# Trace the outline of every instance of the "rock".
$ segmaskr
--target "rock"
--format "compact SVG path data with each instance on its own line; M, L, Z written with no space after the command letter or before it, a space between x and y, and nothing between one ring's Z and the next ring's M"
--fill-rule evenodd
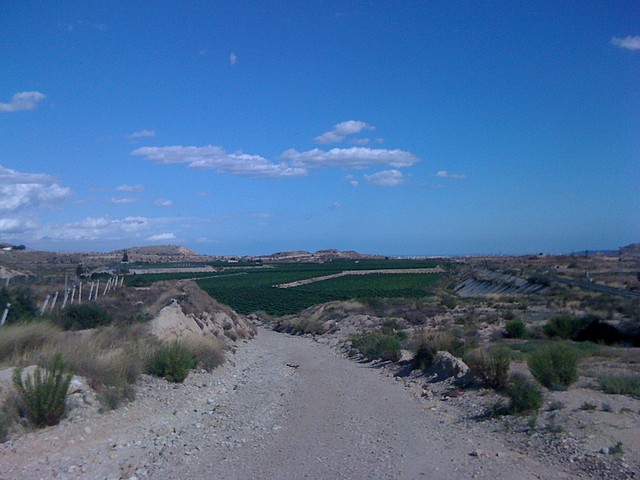
M450 353L445 351L438 351L435 356L432 365L429 370L429 373L435 376L434 381L441 381L449 378L460 379L469 373L470 369L462 359L454 356Z

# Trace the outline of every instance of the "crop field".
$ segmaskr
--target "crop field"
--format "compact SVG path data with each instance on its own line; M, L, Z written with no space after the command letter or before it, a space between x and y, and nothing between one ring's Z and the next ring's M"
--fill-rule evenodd
M410 274L394 273L345 276L285 289L274 287L276 285L339 273L348 270L372 270L432 268L438 265L448 268L442 261L428 260L393 260L337 260L320 264L312 263L293 263L271 264L260 267L253 265L226 267L221 272L142 274L126 276L126 281L128 285L145 284L157 281L185 278L194 278L201 288L218 301L228 305L239 313L245 314L260 311L277 316L295 313L316 304L338 300L405 297L414 298L429 295L429 289L442 274Z

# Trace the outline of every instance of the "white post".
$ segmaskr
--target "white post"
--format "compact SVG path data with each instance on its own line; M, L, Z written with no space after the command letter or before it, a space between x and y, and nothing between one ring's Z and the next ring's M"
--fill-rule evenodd
M94 296L94 300L97 300L99 288L100 286L100 281L98 278L97 283L96 290Z
M3 326L5 323L9 310L11 306L11 303L7 303L1 319L0 320L0 326Z
M65 288L63 302L61 308L62 309L64 309L66 305L68 299L69 293L68 289Z
M43 315L47 307L48 303L50 299L50 295L47 295L44 301L40 310L40 315Z
M103 292L103 296L105 296L109 288L110 284L110 279L106 282L105 288Z
M92 299L93 292L94 290L94 286L95 286L94 282L91 282L91 285L88 300L91 301Z
M124 276L121 276L120 279L120 287L122 287L123 286Z
M82 303L82 282L79 282L78 293L78 302L79 304Z
M53 311L58 297L58 291L55 292L50 308L50 311Z
M76 290L76 285L73 285L71 295L70 304L73 304L75 296Z
M11 277L7 277L6 280L5 287L8 288L10 280Z

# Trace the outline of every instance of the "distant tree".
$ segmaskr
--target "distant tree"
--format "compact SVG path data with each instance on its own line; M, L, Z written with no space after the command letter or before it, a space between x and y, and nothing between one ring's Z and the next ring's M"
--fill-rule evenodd
M129 261L128 253L127 250L124 250L123 256L122 258L122 262L124 263L128 263Z
M76 275L79 279L85 272L85 271L84 267L82 263L79 263L76 268Z
M21 245L16 246L15 245L14 250L24 250L26 249L25 245L21 244Z

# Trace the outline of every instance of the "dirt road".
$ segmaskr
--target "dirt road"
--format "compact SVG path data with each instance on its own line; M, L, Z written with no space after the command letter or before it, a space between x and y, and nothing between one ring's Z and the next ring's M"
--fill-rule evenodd
M410 396L401 385L375 368L339 357L331 348L307 338L288 336L261 329L256 339L241 344L231 363L210 374L192 373L184 384L176 387L158 379L146 377L133 404L119 410L64 422L59 426L30 434L0 445L0 478L33 479L37 478L288 479L332 479L573 478L506 448L498 436L482 425L457 424L437 409L427 408L423 402Z

